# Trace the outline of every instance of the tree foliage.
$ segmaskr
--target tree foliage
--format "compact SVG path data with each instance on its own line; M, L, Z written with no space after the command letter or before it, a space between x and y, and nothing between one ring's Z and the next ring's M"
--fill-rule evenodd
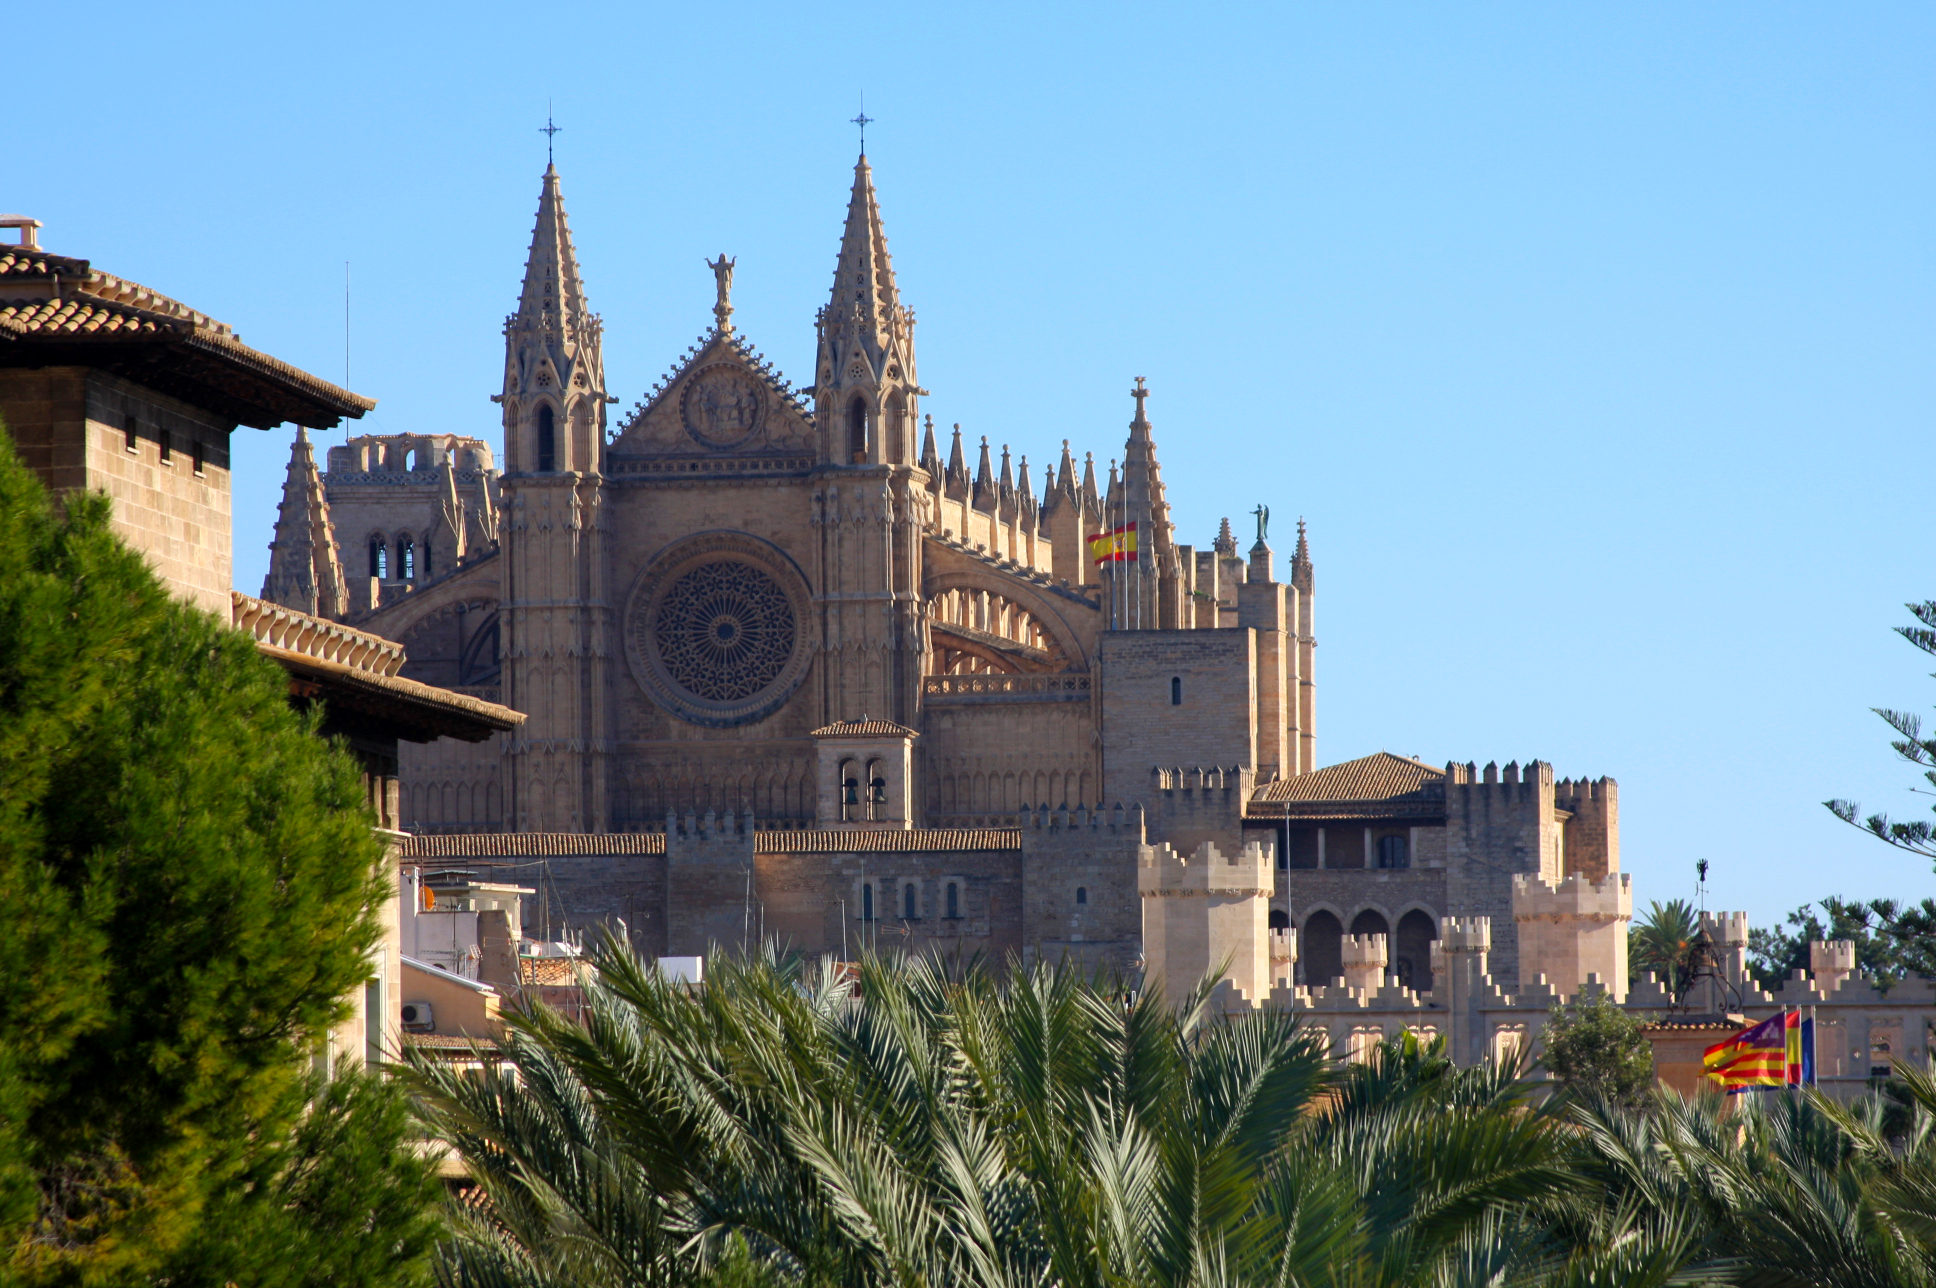
M1852 800L1834 799L1823 804L1843 821L1862 828L1890 845L1936 860L1936 831L1927 820L1896 821L1881 812L1862 818L1860 805ZM1899 758L1920 768L1927 787L1911 789L1923 795L1936 795L1936 739L1923 737L1921 718L1914 713L1876 707L1875 712L1897 735L1889 744ZM1936 655L1936 601L1904 605L1919 624L1893 628L1911 644L1926 654Z
M1633 972L1652 971L1669 993L1678 996L1686 987L1690 977L1694 944L1699 928L1699 920L1695 908L1685 900L1673 899L1666 903L1654 902L1647 915L1629 929L1629 949L1630 967Z
M1774 989L1799 969L1810 969L1810 942L1844 940L1856 943L1857 968L1884 989L1906 977L1936 977L1936 899L1925 899L1918 904L1904 904L1893 899L1847 900L1832 896L1820 900L1820 913L1809 903L1788 914L1781 926L1751 929L1749 943L1750 965L1764 988Z
M362 983L384 884L356 765L286 706L286 679L242 634L168 596L142 560L110 533L108 498L84 493L53 505L0 431L0 891L9 925L0 942L0 1258L12 1282L139 1282L164 1272L192 1247L214 1248L211 1222L281 1185L296 1200L317 1130L346 1114L368 1127L364 1139L400 1145L401 1121L376 1090L310 1108L303 1045L342 1015L345 997ZM269 1282L301 1282L300 1269L285 1258ZM346 1240L375 1229L366 1218L334 1232Z
M1645 1035L1642 1021L1615 1004L1605 992L1595 992L1589 997L1581 994L1568 1004L1555 1004L1543 1033L1542 1065L1574 1093L1605 1100L1629 1109L1643 1109L1651 1099L1655 1083L1655 1065L1652 1046Z
M1936 1078L1904 1068L1902 1105L1838 1106L1803 1090L1683 1102L1670 1094L1617 1103L1586 1088L1539 1103L1517 1068L1455 1069L1438 1043L1394 1039L1365 1063L1337 1069L1317 1036L1285 1014L1210 1015L1201 992L1177 1006L1044 966L1010 974L868 960L858 979L771 958L721 963L702 990L686 990L609 945L598 954L585 1027L542 1012L514 1019L505 1047L515 1068L469 1078L428 1062L418 1066L427 1111L458 1146L480 1181L441 1271L450 1286L726 1285L1195 1287L1308 1286L1815 1285L1936 1285Z

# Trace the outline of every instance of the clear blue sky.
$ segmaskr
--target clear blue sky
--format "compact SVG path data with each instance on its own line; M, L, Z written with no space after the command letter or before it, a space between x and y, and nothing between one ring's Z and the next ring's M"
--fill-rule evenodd
M1906 600L1936 597L1930 533L1936 9L1919 5L795 5L81 5L10 74L16 146L0 203L46 220L45 244L189 301L272 353L334 379L343 376L343 262L355 281L351 385L382 401L363 429L496 435L502 317L512 308L539 187L547 100L556 101L559 167L615 390L629 406L709 322L710 254L737 255L736 322L796 380L810 373L813 315L831 280L860 92L903 298L917 310L926 411L1044 462L1066 437L1105 460L1122 447L1132 375L1147 375L1166 481L1186 541L1268 502L1283 553L1296 515L1308 516L1317 566L1321 753L1327 762L1385 748L1432 761L1546 758L1563 774L1620 779L1624 860L1642 901L1690 893L1695 859L1714 862L1713 905L1747 908L1758 924L1819 895L1936 895L1929 865L1854 835L1817 804L1833 794L1920 813L1869 706L1931 707L1929 661L1890 634ZM257 590L290 431L236 433L236 584Z

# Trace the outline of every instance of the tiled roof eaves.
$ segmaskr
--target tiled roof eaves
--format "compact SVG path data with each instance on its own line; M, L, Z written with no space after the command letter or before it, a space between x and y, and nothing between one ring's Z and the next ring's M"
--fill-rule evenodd
M485 834L412 835L400 844L400 856L406 859L528 858L586 856L657 855L665 853L664 833L577 834L573 833L499 833ZM764 854L914 852L931 851L1012 851L1021 849L1021 832L1016 829L928 829L884 831L841 831L814 829L755 832L755 853Z
M354 393L242 343L220 324L184 308L185 317L81 292L63 296L0 300L0 337L14 341L95 344L178 344L243 369L337 417L360 417L376 407L376 401Z
M258 642L258 650L294 674L378 696L442 721L454 721L480 740L494 733L512 730L525 722L525 714L503 706L399 676L386 675Z
M1413 803L1365 802L1262 802L1254 799L1246 804L1246 819L1283 819L1314 822L1334 822L1394 819L1427 820L1443 824L1447 815L1443 801Z

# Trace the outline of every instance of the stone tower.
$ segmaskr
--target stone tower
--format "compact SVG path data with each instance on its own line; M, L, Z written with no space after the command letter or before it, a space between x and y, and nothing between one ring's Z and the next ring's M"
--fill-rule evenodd
M606 774L611 740L607 694L609 611L605 579L603 449L607 398L601 354L601 321L588 307L554 167L547 167L518 310L505 322L506 361L501 402L505 450L504 521L514 535L506 542L502 615L504 702L532 715L518 737L507 741L505 766L508 814L520 830L600 832L607 826Z
M348 611L349 595L324 487L305 428L299 425L291 455L271 549L271 559L261 595L266 600L312 615L336 618Z
M819 314L815 415L821 464L813 501L813 521L819 535L816 593L821 612L823 718L829 723L871 715L906 724L916 721L927 638L922 586L922 535L930 499L918 482L914 434L921 391L914 372L913 314L900 303L868 162L863 153L857 161L830 302Z
M1301 517L1298 522L1298 536L1291 567L1291 584L1295 592L1296 672L1298 679L1295 713L1299 740L1296 772L1310 772L1317 768L1316 753L1314 659L1316 644L1314 633L1314 570L1308 546L1305 522Z

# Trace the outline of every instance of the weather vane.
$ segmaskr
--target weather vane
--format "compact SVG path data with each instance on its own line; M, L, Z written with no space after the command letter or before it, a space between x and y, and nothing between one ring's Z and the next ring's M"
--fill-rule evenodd
M548 100L547 123L546 127L539 127L539 132L547 134L547 162L549 167L553 162L553 136L564 127L557 127L553 121L551 106Z
M874 118L869 118L865 115L864 106L864 93L861 100L861 109L856 118L852 118L852 122L858 126L860 131L860 149L863 156L865 153L865 128L867 124L874 123Z

